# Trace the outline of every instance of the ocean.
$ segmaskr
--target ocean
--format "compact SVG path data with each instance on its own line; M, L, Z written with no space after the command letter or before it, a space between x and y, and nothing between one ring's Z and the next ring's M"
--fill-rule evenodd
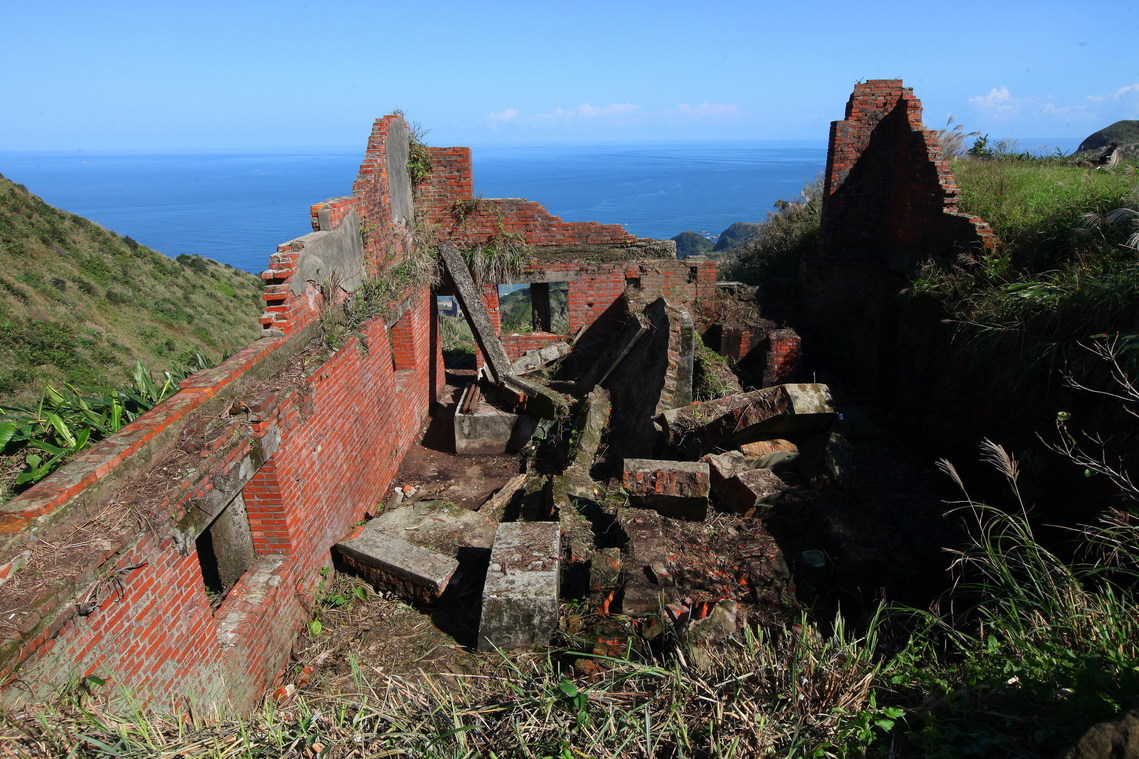
M146 153L59 152L53 153L0 152L0 173L54 205L82 216L170 256L197 254L255 273L265 269L276 245L310 232L308 209L313 203L349 193L363 154L359 150L304 150ZM550 212L566 220L623 224L630 233L643 237L668 238L688 229L713 237L735 221L760 221L776 200L796 198L805 184L823 171L827 149L823 141L742 141L609 145L485 147L472 150L475 191L485 197L522 197L542 203Z

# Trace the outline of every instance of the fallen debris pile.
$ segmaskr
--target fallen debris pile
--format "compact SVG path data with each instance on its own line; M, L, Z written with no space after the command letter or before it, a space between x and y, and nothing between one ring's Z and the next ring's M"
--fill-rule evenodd
M523 470L474 513L440 502L408 502L380 516L335 547L344 567L413 602L430 605L452 592L480 597L477 636L462 643L485 650L547 643L559 628L586 649L605 654L666 640L686 639L710 644L739 633L746 624L785 624L797 608L789 568L766 520L804 502L814 483L838 476L828 457L836 414L827 386L819 384L782 384L693 403L693 360L697 338L691 316L661 298L641 303L630 290L619 301L626 315L624 326L601 346L561 342L508 362L468 276L452 277L487 364L457 403L454 425L456 453L478 454L525 450ZM574 612L559 616L559 602L570 602ZM444 255L452 275L462 262Z

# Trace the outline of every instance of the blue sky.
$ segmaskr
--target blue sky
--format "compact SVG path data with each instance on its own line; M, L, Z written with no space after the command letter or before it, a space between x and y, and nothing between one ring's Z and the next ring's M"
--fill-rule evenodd
M950 113L967 128L1000 137L1078 139L1118 119L1139 119L1139 3L1006 2L941 4L912 2L697 2L470 2L231 0L216 2L56 0L38 3L7 0L0 40L6 63L6 91L0 111L0 150L73 150L361 147L374 118L399 108L429 131L426 141L437 146L710 139L826 139L828 122L840 118L853 84L860 79L902 77L923 101L927 126L941 127Z

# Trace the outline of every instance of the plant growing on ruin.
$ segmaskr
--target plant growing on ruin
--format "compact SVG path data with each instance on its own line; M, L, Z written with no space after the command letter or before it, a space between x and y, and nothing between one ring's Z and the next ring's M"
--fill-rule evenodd
M463 224L468 216L478 211L482 203L482 195L470 198L461 198L456 200L452 206L452 214L458 224Z
M148 371L140 362L136 362L133 387L116 389L99 393L84 393L71 384L65 384L61 391L47 384L35 406L14 406L8 409L0 409L0 452L23 452L25 468L16 475L14 485L26 487L38 482L60 467L75 454L115 432L176 392L180 382L191 374L210 365L199 354L191 365L164 371L162 384L156 384Z
M758 232L744 245L725 256L720 267L720 277L756 284L780 277L797 277L799 262L804 254L812 252L817 245L822 204L822 181L820 177L807 184L797 200L778 200L773 211L769 211Z
M980 134L979 130L966 133L962 124L954 123L954 119L951 114L947 119L945 127L934 132L941 147L943 156L947 158L955 158L966 154L966 141L970 138L977 138Z
M414 186L423 182L430 174L432 167L430 151L424 140L427 131L418 123L410 123L409 128L409 154L407 166L408 173Z
M433 247L411 243L405 248L397 261L378 277L365 280L344 302L330 309L322 321L325 345L333 349L339 349L350 336L362 337L360 329L366 322L378 317L389 319L395 315L401 304L400 300L407 292L423 287L431 288L438 284L440 275L437 255ZM361 340L361 348L366 351L367 345Z

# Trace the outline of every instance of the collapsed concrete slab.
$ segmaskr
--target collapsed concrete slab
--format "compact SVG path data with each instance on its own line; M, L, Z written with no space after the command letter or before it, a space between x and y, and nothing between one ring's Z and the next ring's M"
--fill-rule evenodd
M464 390L456 410L453 423L456 453L463 455L492 455L516 452L526 445L536 430L540 418L531 414L509 412L498 409L486 402L477 383L472 383Z
M469 510L445 500L424 500L386 511L368 522L366 531L385 534L449 556L456 556L462 548L480 549L489 552L494 540L497 524L482 513Z
M695 458L718 449L734 448L742 444L774 437L797 440L829 432L837 418L827 385L811 383L807 384L786 384L698 403L665 411L655 419L662 432L662 443L684 455Z
M561 529L556 522L510 522L498 526L483 592L483 602L479 628L478 649L485 651L547 643L558 624L558 602L560 582Z
M598 384L604 382L621 363L635 346L651 329L648 318L641 313L633 313L601 355L590 367L576 384L575 392L588 393Z
M392 591L409 600L424 602L436 600L443 592L459 566L458 560L385 533L378 529L370 529L366 526L359 535L336 544L333 550L345 566L365 579L378 589Z
M653 456L658 444L658 432L652 418L668 409L688 405L692 398L693 356L695 335L690 314L671 305L662 297L642 307L643 318L648 320L649 332L634 344L620 363L616 364L601 384L609 390L613 402L612 431L610 438L610 455L615 458L647 458ZM639 305L634 301L629 306L634 309Z
M563 358L570 352L570 345L565 342L556 342L537 349L528 350L512 363L512 373L516 375L522 375L543 370L550 364Z
M638 459L625 459L622 474L622 484L633 506L651 508L666 516L702 520L707 515L710 486L710 475L708 463L702 462L682 462L666 460Z

